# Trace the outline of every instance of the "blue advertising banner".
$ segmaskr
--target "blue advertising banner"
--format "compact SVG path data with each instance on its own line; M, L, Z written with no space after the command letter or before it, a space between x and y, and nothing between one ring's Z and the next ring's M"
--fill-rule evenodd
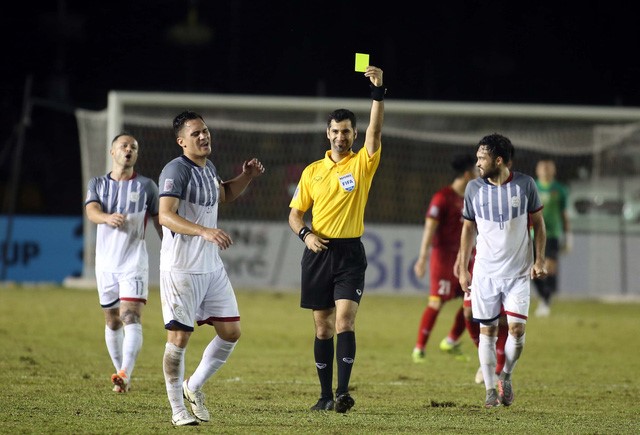
M2 275L0 279L7 281L26 282L53 282L60 283L67 277L81 275L83 266L82 255L83 245L83 216L13 216L11 236L7 237L7 229L8 221L7 216L0 216L0 266L2 266Z

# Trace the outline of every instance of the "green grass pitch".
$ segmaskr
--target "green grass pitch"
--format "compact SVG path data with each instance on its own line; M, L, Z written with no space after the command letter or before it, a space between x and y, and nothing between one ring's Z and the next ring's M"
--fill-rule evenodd
M416 366L410 358L426 296L364 295L357 321L357 353L350 386L357 405L347 414L308 411L320 394L312 355L313 327L311 312L299 308L297 292L237 291L244 333L229 361L204 387L212 421L180 430L225 434L352 434L513 433L640 434L640 304L558 300L550 318L528 320L525 349L513 376L516 396L513 406L484 410L484 388L473 381L478 366L477 353L466 334L462 349L471 357L469 362L458 361L438 350L438 343L450 328L457 302L445 305L427 348L427 362ZM110 376L114 370L104 344L104 322L96 292L49 287L31 288L0 288L0 368L4 378L0 390L0 433L34 433L151 434L174 433L170 421L171 413L165 391L162 364L165 339L158 290L153 288L143 315L144 342L132 379L132 390L123 396L111 391ZM207 342L215 335L212 327L197 327L186 355L187 374L193 371Z

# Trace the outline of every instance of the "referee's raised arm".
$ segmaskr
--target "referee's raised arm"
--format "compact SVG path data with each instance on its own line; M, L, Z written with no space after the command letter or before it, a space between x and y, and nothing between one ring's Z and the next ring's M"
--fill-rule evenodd
M386 92L386 88L383 83L383 72L380 68L373 66L368 66L364 74L371 82L371 89L372 105L369 124L366 131L364 147L366 147L369 155L373 155L381 146L382 127L384 118L384 97Z

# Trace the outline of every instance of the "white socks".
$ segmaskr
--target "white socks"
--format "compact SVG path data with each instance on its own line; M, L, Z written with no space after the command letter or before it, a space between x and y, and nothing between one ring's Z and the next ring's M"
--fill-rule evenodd
M201 361L193 374L188 381L188 386L189 390L194 391L200 390L204 384L212 375L216 373L227 360L234 348L237 342L229 342L222 339L217 335L208 345L204 351Z
M497 365L496 348L497 337L488 336L484 334L480 334L479 337L478 356L483 375L486 390L492 389L496 388L495 370Z
M113 330L105 325L105 340L108 351L111 358L116 371L120 370L122 365L123 359L123 349L124 331L124 327L117 330Z
M135 365L136 359L143 343L142 326L140 323L126 325L115 331L105 325L105 340L108 351L114 365L116 372L120 370L124 370L129 378Z
M185 349L177 346L171 343L166 343L163 361L163 370L168 398L171 405L173 414L186 409L184 404L182 386L184 380L185 362ZM228 342L216 336L208 345L204 351L201 361L193 374L189 379L187 387L192 391L198 391L211 376L217 372L226 361L235 347L236 342Z
M142 326L140 323L132 323L124 326L124 339L122 345L122 351L123 355L121 369L125 371L126 375L130 378L132 372L135 365L138 354L142 346L143 341Z
M525 339L526 333L521 336L522 337L517 338L510 334L509 334L505 344L505 362L503 370L506 373L511 373L515 367L516 364L523 350Z
M186 409L184 404L182 386L184 376L185 364L184 365L185 349L170 343L166 343L163 361L163 370L165 379L165 383L168 397L174 415L179 412Z

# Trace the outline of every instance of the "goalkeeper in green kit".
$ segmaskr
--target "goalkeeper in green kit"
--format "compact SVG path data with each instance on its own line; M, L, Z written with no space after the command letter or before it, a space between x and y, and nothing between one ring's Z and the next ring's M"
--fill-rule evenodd
M571 249L571 238L569 222L566 209L567 205L568 191L565 185L556 180L556 164L551 158L544 158L538 161L536 168L536 183L540 199L544 205L543 214L547 233L546 254L546 265L548 272L547 278L534 280L537 291L540 298L535 314L538 317L547 317L550 313L550 305L552 296L557 292L558 262L559 253Z

